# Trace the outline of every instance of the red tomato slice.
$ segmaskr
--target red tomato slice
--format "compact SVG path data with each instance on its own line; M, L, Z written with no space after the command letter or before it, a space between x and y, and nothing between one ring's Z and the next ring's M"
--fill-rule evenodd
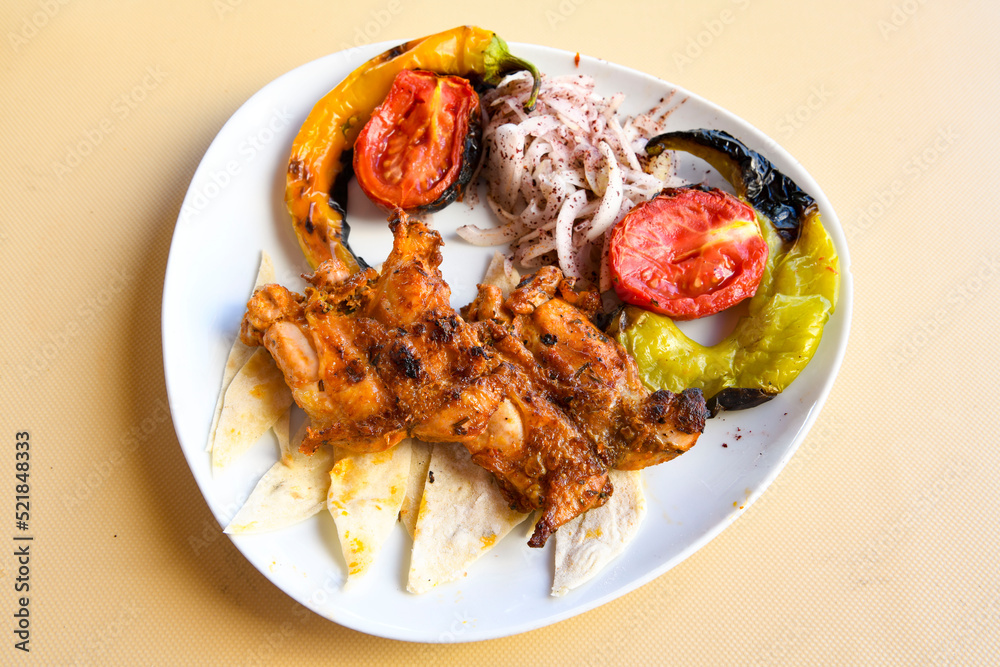
M374 203L386 208L436 210L455 200L471 176L475 164L466 164L478 160L480 116L478 95L467 80L454 76L444 76L424 71L403 70L397 75L387 96L361 131L355 143L353 161L355 175L361 188Z
M717 189L708 191L689 188L671 189L633 209L614 227L610 241L609 261L613 285L620 298L628 303L678 319L692 319L716 313L754 295L761 278L768 255L768 247L759 230L754 209L734 196Z

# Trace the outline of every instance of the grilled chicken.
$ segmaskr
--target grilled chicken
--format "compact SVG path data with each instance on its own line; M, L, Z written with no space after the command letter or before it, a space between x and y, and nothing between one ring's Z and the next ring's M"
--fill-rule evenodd
M507 397L493 414L484 433L464 443L476 463L494 473L501 490L511 506L523 512L542 509L529 542L530 546L541 547L558 527L589 509L602 505L614 490L608 479L607 468L594 452L587 440L562 410L534 388L527 374L520 372L508 387Z
M501 303L498 288L482 285L477 299L465 311L471 320L491 319L511 334L496 341L495 346L511 362L528 373L534 386L565 412L589 442L594 452L607 468L638 469L664 462L688 450L696 441L704 427L707 414L701 392L696 390L675 394L665 391L649 392L641 383L635 363L622 346L599 330L589 319L601 304L597 292L576 292L557 267L544 267L527 278Z
M380 276L366 295L363 310L365 316L375 322L368 354L380 377L391 387L401 410L406 417L410 435L431 442L462 442L482 433L502 397L512 369L501 360L488 344L483 327L472 327L456 313L450 304L450 289L441 276L440 234L400 212L390 224L394 234L393 250L382 267Z
M352 451L380 451L410 435L429 441L464 443L477 463L493 473L512 508L542 511L529 544L540 547L561 524L604 502L613 490L606 476L609 467L639 468L666 460L691 446L704 424L704 401L698 395L648 394L639 381L635 365L622 348L588 321L600 302L595 293L576 293L557 269L541 269L504 300L497 288L483 286L463 318L450 307L450 290L439 271L441 236L398 210L391 221L395 245L379 273L370 268L351 276L335 258L324 263L307 279L311 284L303 297L275 284L263 287L249 300L240 335L247 345L264 345L276 360L296 400L313 421L302 448L310 452L324 442Z
M371 268L350 277L336 258L323 263L308 280L312 285L303 297L274 284L260 290L249 300L240 335L247 345L264 344L275 358L297 402L314 422L301 446L308 451L325 442L352 451L378 451L391 447L408 434L429 441L460 441L480 434L500 401L509 372L493 351L484 347L477 332L456 314L449 304L450 291L438 272L440 237L420 223L407 223L400 219L393 222L396 243L380 274Z
M278 285L267 285L251 296L241 327L241 339L248 345L264 345L275 360L293 394L294 401L311 417L312 425L302 443L302 450L311 452L324 442L348 447L353 451L380 451L396 445L406 435L404 415L399 409L396 398L370 362L367 352L371 337L365 322L355 316L360 300L376 277L373 269L349 277L337 260L330 260L310 280L319 287L307 288L305 297Z

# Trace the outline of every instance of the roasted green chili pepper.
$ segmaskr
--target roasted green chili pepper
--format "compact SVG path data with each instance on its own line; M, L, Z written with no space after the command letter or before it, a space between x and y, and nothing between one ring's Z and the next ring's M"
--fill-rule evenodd
M534 89L527 106L532 108L540 83L540 75L534 65L511 55L505 42L494 33L472 26L464 26L402 44L373 58L354 71L317 103L303 124L293 144L287 172L285 199L300 246L311 266L315 267L335 253L352 271L358 268L358 262L346 244L348 230L344 217L346 202L346 181L351 175L349 153L358 135L373 111L385 98L397 74L404 69L417 69L472 78L488 85L495 85L509 72L524 70L531 72L534 78Z
M835 308L839 288L838 257L832 241L823 227L816 204L807 194L763 158L726 133L704 130L666 134L650 140L654 154L666 149L687 150L711 163L758 212L758 222L771 251L756 295L749 302L749 314L739 320L731 334L714 346L703 346L684 335L669 318L633 307L625 308L611 327L616 336L637 361L644 383L651 388L678 392L687 388L700 388L709 400L727 388L755 389L761 392L748 392L759 404L760 393L777 394L788 386L811 359L820 342L824 325ZM778 225L763 214L765 210L782 217Z

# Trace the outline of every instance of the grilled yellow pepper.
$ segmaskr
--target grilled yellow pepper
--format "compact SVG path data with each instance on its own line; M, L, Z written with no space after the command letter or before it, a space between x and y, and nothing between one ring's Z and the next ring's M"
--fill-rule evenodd
M375 57L356 69L317 103L303 124L293 144L288 167L285 199L300 246L313 269L334 254L353 271L359 268L358 262L346 243L348 228L344 218L346 202L346 183L351 174L349 153L358 135L373 111L385 98L397 74L404 69L417 69L478 79L487 84L495 85L509 72L524 70L531 72L534 78L534 90L528 105L532 107L540 84L540 76L534 65L511 55L505 42L494 33L471 25L457 28L402 44Z

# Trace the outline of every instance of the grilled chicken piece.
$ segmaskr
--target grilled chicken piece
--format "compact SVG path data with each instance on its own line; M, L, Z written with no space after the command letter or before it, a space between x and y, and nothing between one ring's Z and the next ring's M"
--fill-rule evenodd
M372 269L351 276L335 258L324 263L307 279L311 284L304 297L275 284L257 291L249 302L240 335L247 345L265 345L277 361L296 400L314 422L301 446L308 452L326 442L351 451L380 451L410 435L429 441L466 443L478 463L494 473L509 503L523 511L543 509L531 543L540 547L555 528L602 501L610 492L606 470L574 423L533 386L527 372L506 361L491 344L496 336L507 337L507 332L490 320L470 325L450 307L450 290L439 271L441 236L399 211L391 222L395 246L378 274Z
M376 273L372 269L336 282L347 274L332 260L310 280L323 288L307 288L305 297L278 285L267 285L251 296L241 327L241 339L248 345L265 345L283 374L296 402L310 417L312 425L302 443L302 450L311 452L324 442L349 447L354 451L381 451L398 443L406 435L404 415L399 411L394 395L375 371L367 356L368 327L352 314Z
M507 386L506 398L492 415L484 434L464 443L476 463L493 472L505 497L512 506L523 512L539 509L543 510L529 541L531 547L541 547L558 527L589 509L602 505L614 490L608 479L607 468L590 446L589 442L562 410L534 387L528 374L514 368L513 379Z
M460 442L473 438L482 432L503 396L511 371L488 344L482 327L473 327L459 316L450 305L451 292L439 270L441 238L439 234L399 211L389 223L394 235L394 247L382 267L380 276L366 296L364 314L379 324L373 331L373 344L369 349L369 358L383 380L392 388L402 412L407 416L410 434L425 441Z
M408 434L429 441L461 441L481 434L503 395L510 371L491 349L484 347L479 332L462 320L449 305L450 290L439 273L441 236L422 225L399 218L391 223L395 234L394 247L380 274L371 268L350 277L336 258L323 263L308 280L312 285L303 297L277 285L267 285L250 299L240 335L248 345L264 344L276 359L297 402L314 422L301 446L308 452L326 442L351 451L378 451L391 447Z
M314 422L301 446L308 452L325 442L353 451L378 451L393 446L407 434L429 441L464 443L477 463L493 473L510 504L522 510L543 510L529 545L542 546L554 530L581 513L602 503L613 492L606 473L611 466L638 468L665 460L692 445L704 423L704 402L699 395L681 396L660 392L649 395L639 382L635 364L622 349L587 320L600 303L597 294L575 292L557 269L543 269L527 280L504 302L497 288L482 287L478 299L466 309L471 321L461 318L450 306L450 290L439 271L441 236L398 210L391 221L395 244L380 273L371 268L351 276L336 259L325 262L307 279L311 284L303 297L275 284L257 291L248 304L241 331L245 344L266 346L282 370L296 400Z
M509 503L523 511L543 509L530 544L540 547L557 527L602 501L601 491L610 492L606 470L572 422L533 386L526 371L504 361L491 344L496 336L506 337L506 332L489 321L472 326L450 307L450 290L439 272L441 237L422 223L398 214L391 223L394 234L394 248L381 270L381 276L367 297L366 314L384 326L385 334L370 356L381 377L394 389L404 413L413 417L412 434L424 440L463 442L476 462L494 474Z
M382 267L381 274L366 298L365 314L380 324L380 332L369 352L369 357L384 381L391 386L402 411L409 417L411 435L430 442L462 442L481 434L503 396L511 372L484 338L484 328L471 326L451 308L451 291L441 274L441 235L399 211L389 223L393 233L393 248Z
M664 462L688 450L695 442L703 429L707 413L701 391L691 390L676 395L662 390L651 393L641 384L635 362L618 343L601 332L589 319L600 305L597 292L576 292L556 267L544 267L523 281L502 305L498 305L498 289L481 285L479 295L466 311L471 318L489 317L511 333L494 344L510 361L527 372L533 384L565 412L590 443L595 453L607 468L637 469Z

